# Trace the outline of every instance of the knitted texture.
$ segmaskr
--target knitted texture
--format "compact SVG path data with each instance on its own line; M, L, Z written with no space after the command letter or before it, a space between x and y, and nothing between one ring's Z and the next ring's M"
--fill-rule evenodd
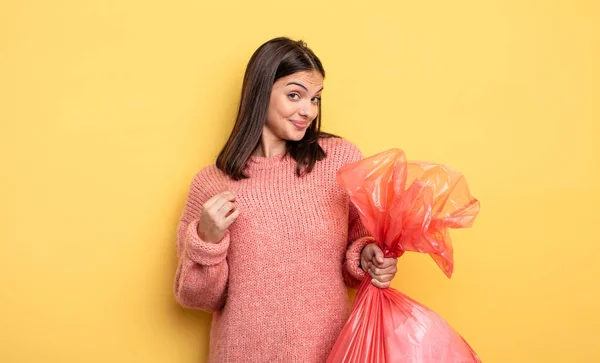
M246 170L249 179L233 181L213 165L204 168L194 177L178 228L178 251L179 261L174 286L175 297L182 306L213 312L210 340L209 363L284 362L321 363L325 361L347 319L350 309L346 286L357 288L365 274L359 267L361 250L371 240L361 223L357 212L336 180L336 173L341 166L362 159L361 153L352 143L340 138L329 138L318 141L328 155L324 160L317 162L312 172L302 177L295 175L296 163L291 157L251 157ZM236 206L241 213L218 244L203 242L196 231L202 206L213 195L231 189L236 195Z

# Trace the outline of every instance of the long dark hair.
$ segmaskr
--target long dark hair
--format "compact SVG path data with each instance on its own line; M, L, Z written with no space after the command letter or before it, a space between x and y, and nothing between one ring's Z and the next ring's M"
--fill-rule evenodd
M325 77L325 72L320 60L307 46L304 41L297 41L284 37L280 37L268 41L260 46L253 54L247 66L243 82L240 104L235 124L228 140L218 156L216 166L234 180L249 178L244 172L248 161L255 149L259 146L263 129L267 119L268 109L273 85L278 79L297 72L315 70ZM296 174L301 176L312 171L316 162L325 158L326 154L318 143L319 138L336 136L321 132L321 105L319 101L317 117L310 125L301 141L287 141L285 153L296 160Z

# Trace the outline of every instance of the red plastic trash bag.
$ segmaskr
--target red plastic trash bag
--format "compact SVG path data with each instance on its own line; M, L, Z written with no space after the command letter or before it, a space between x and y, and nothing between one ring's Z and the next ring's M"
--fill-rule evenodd
M408 162L400 149L392 149L341 168L337 175L338 181L349 194L351 200L358 210L363 224L387 257L399 257L406 251L414 251L429 254L449 278L453 270L453 251L448 229L470 227L479 211L479 202L471 196L466 181L460 173L442 165L423 162ZM379 289L371 284L370 278L366 278L359 288L352 312L329 356L328 363L352 362L361 363L463 363L482 362L462 337L451 328L439 315L393 288Z

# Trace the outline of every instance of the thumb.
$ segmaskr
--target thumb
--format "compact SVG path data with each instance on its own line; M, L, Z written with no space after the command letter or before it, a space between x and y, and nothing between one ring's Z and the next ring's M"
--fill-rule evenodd
M374 250L376 261L381 265L384 261L384 256L382 251L377 245L376 248Z

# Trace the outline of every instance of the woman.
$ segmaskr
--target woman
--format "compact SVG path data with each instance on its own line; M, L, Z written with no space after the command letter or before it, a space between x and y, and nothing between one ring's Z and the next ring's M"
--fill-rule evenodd
M367 234L347 196L336 183L336 172L342 165L362 159L360 151L349 141L320 132L321 95L325 73L320 61L304 42L277 37L265 43L251 57L244 78L240 105L235 125L215 164L202 169L193 179L178 229L178 250L179 262L174 287L176 298L181 305L213 312L209 359L210 363L233 362L284 362L321 363L325 361L349 314L349 305L346 286L356 288L368 270L373 284L381 288L388 287L396 271L396 259L383 259L383 253Z

